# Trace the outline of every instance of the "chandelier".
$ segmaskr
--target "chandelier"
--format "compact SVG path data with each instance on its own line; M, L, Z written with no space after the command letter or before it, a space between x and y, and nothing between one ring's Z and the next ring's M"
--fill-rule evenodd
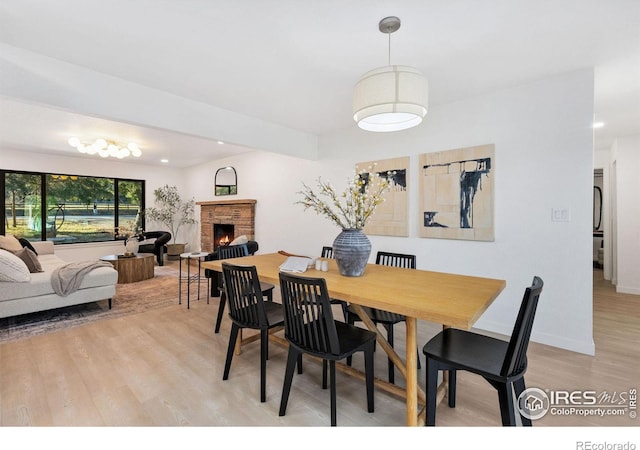
M392 16L382 19L379 23L379 31L389 35L388 65L370 71L364 74L355 85L353 97L353 117L360 128L368 131L381 132L399 131L413 127L421 123L427 112L428 96L428 86L426 78L415 68L408 66L391 65L391 34L400 28L400 19Z
M122 159L131 156L136 157L140 157L142 153L141 151L135 143L128 143L126 146L111 140L100 138L91 143L82 142L76 137L71 137L68 141L69 145L77 149L81 153L93 155L96 154L104 158L111 157Z

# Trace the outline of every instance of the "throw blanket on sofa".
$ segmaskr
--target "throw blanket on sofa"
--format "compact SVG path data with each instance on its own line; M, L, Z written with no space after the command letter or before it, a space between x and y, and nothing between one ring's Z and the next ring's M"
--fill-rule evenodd
M56 268L53 272L51 278L51 284L55 293L60 296L64 297L76 291L80 286L86 274L95 269L102 267L108 267L113 268L112 264L106 261L82 261L67 264Z

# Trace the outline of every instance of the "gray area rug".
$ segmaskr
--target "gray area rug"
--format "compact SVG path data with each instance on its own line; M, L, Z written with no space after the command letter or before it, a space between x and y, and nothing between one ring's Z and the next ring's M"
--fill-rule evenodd
M178 272L177 268L165 266L156 266L154 271L155 275L153 279L132 283L116 285L116 294L112 303L112 310L109 309L107 300L28 314L0 319L0 343L18 340L82 325L99 320L115 318L173 305L178 303Z

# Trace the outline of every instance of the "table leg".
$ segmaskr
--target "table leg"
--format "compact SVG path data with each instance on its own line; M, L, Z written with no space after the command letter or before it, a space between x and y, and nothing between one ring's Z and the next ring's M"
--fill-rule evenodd
M207 282L207 304L209 304L211 291L210 290L210 278L206 278Z
M179 293L179 305L181 304L182 278L182 258L180 258L179 265L179 281L178 285Z
M406 374L407 396L406 402L407 422L408 426L418 426L418 418L417 414L418 402L417 357L417 319L412 317L407 317L406 320Z
M200 300L200 274L201 262L200 258L196 258L198 259L198 273L197 277L198 289L198 300Z
M417 378L417 318L407 317L406 330L406 349L407 355L406 364L397 354L361 306L351 303L351 307L357 313L361 320L368 329L377 333L377 341L405 379L407 384L406 393L407 415L407 424L414 426L418 424L418 419L417 406L419 401L426 404L426 396L423 390L419 388Z
M188 258L186 259L187 267L187 304L188 310L190 307L190 286L191 282L190 271L190 259Z
M234 352L235 355L240 355L241 353L243 342L243 332L242 334L243 329L241 328L238 332L238 336L237 338L235 347Z

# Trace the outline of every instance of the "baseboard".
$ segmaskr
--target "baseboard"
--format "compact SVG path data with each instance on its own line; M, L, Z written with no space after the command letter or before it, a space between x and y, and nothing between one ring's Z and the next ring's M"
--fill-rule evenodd
M534 342L592 356L595 355L595 344L592 337L589 341L578 340L552 334L539 332L533 330L530 341ZM512 329L508 329L502 324L495 322L484 321L483 324L486 328L477 328L477 330L486 332L488 334L497 333L504 336L507 340L512 333Z
M624 286L616 285L616 292L618 293L631 294L636 295L640 295L640 288L632 287L628 287Z
M595 344L592 337L590 340L583 341L574 339L570 339L562 336L552 335L545 333L537 333L533 332L532 334L531 341L579 353L585 354L591 356L595 356Z

